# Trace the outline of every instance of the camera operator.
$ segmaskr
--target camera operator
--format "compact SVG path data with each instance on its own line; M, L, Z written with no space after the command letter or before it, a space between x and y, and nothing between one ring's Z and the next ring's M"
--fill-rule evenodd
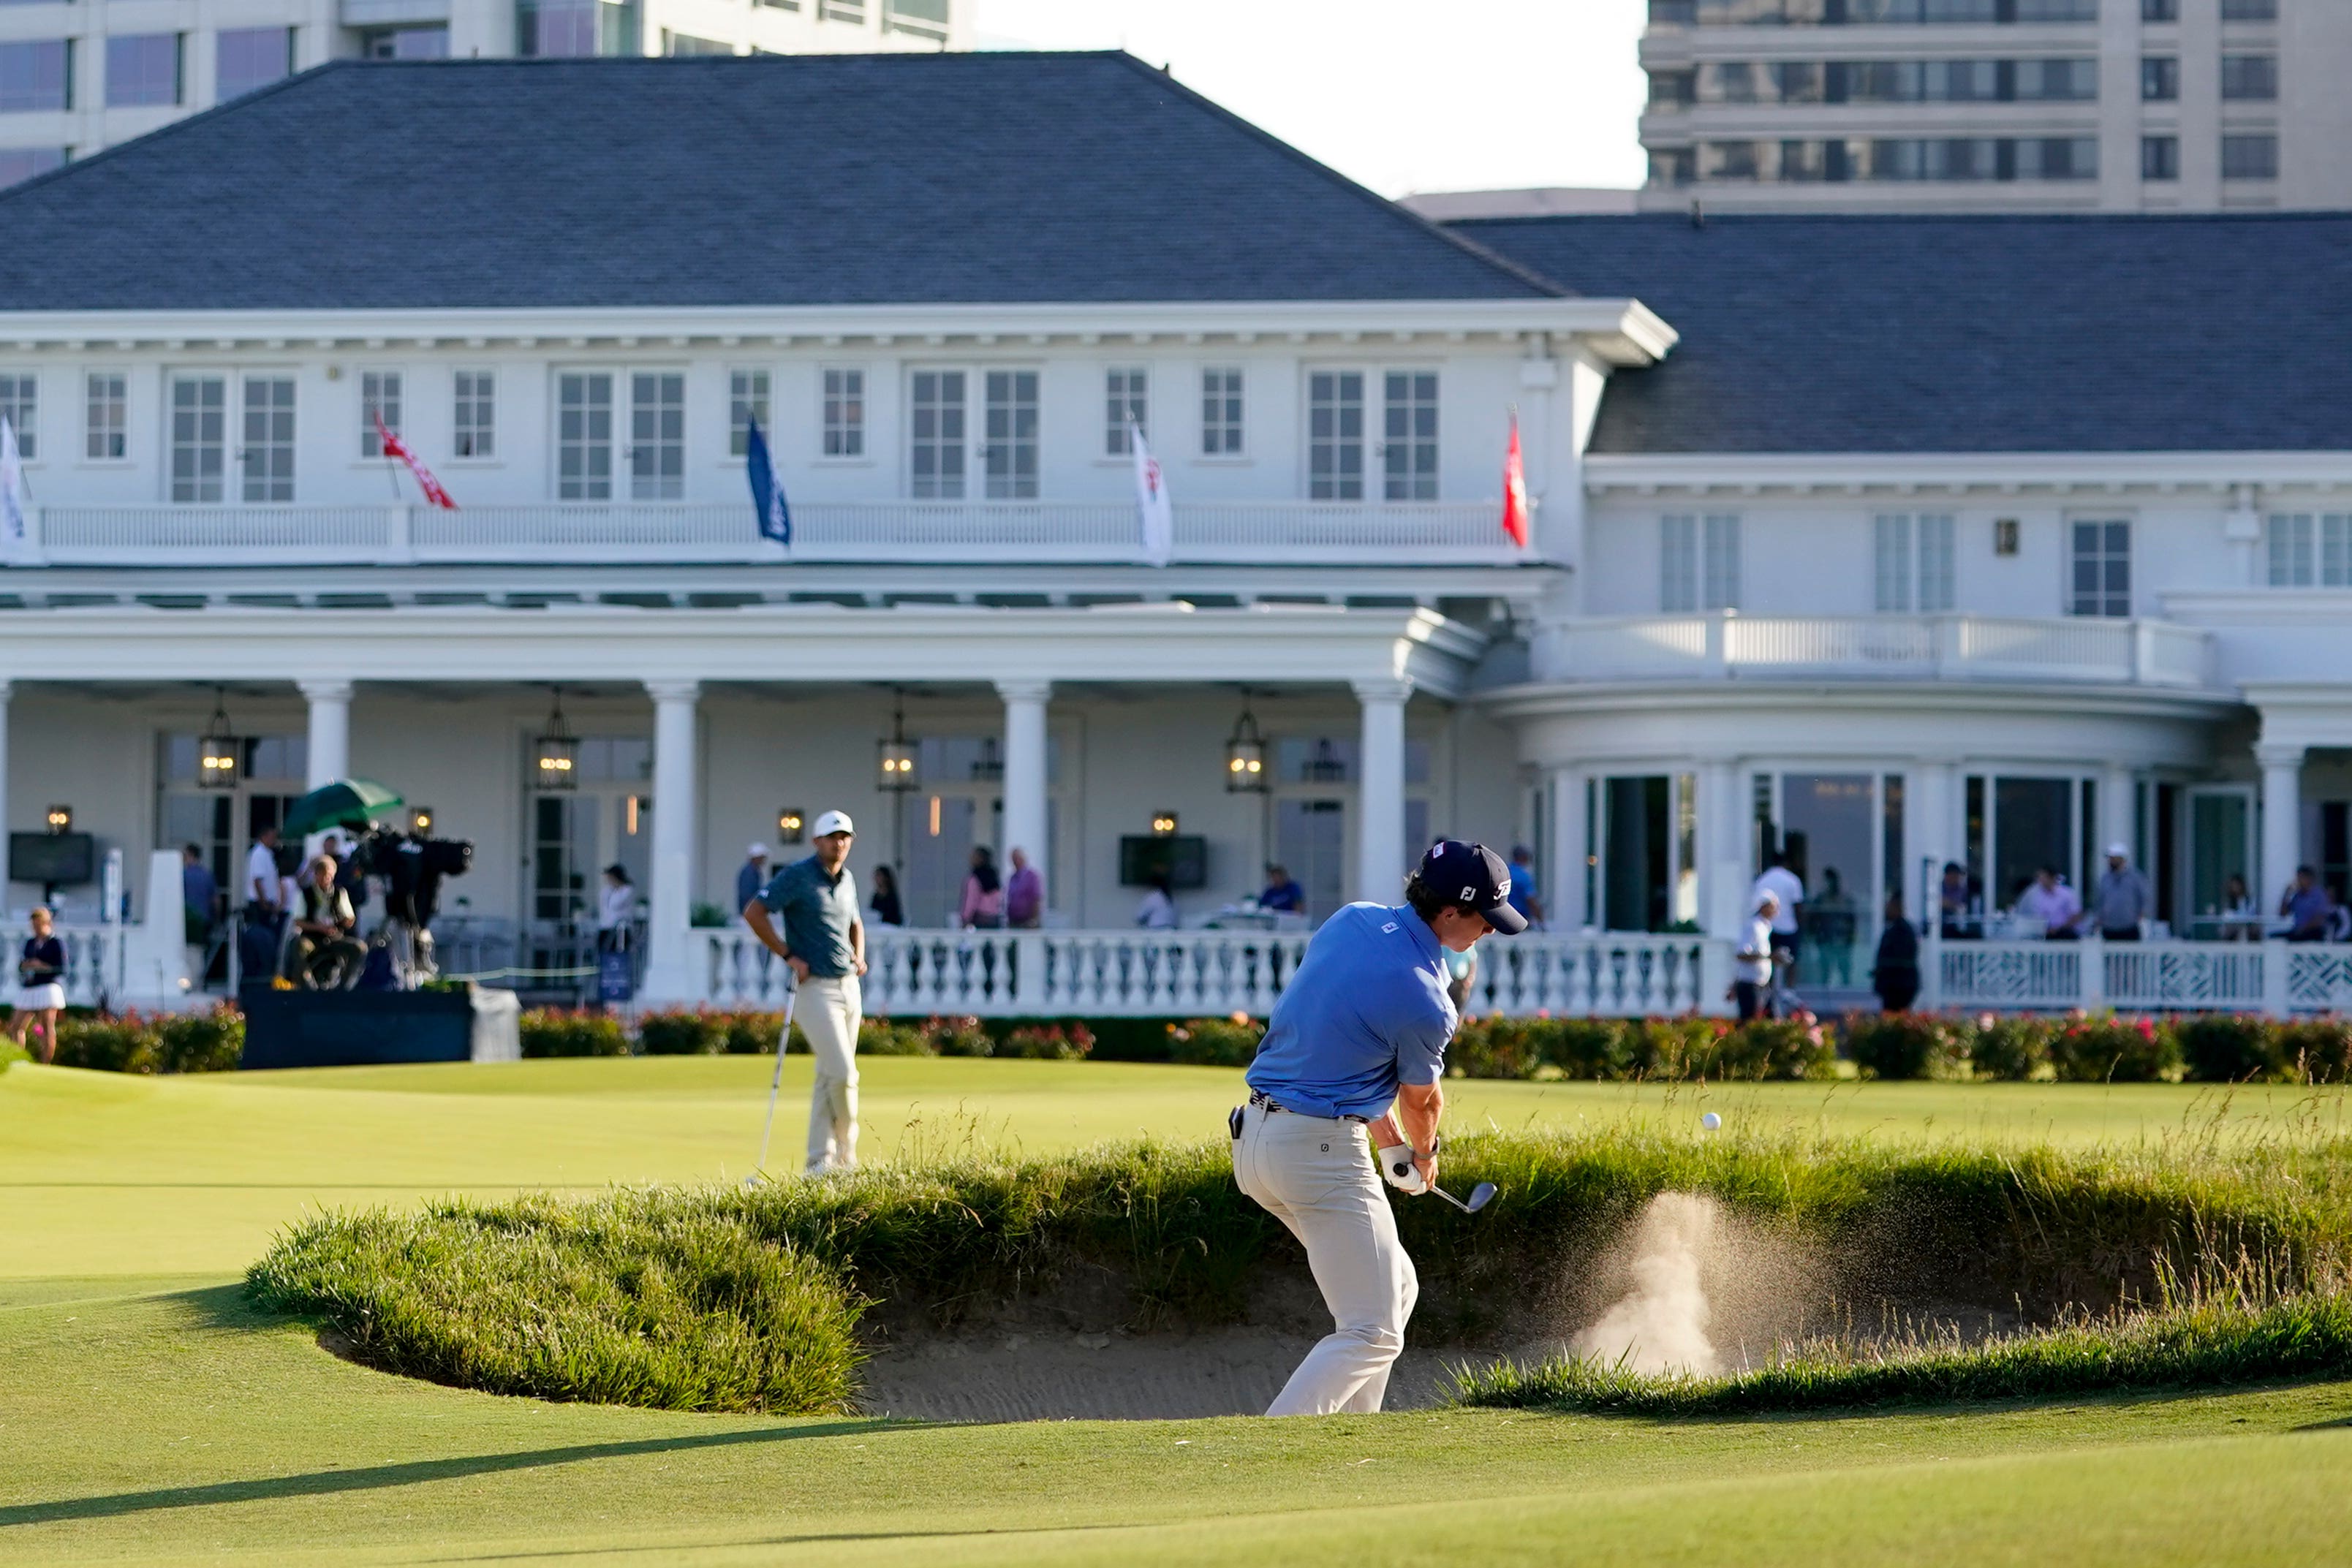
M311 862L299 886L303 909L297 920L289 958L289 977L307 989L347 989L356 985L364 965L365 948L353 934L357 922L349 897L337 883L338 863L333 856L322 853Z

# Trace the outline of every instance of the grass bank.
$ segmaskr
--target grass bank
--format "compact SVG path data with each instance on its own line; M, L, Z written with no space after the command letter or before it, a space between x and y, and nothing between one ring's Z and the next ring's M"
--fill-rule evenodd
M256 1299L276 1311L318 1318L370 1363L446 1382L553 1397L718 1410L834 1410L848 1399L857 1314L866 1307L901 1321L946 1327L1012 1299L1081 1291L1138 1330L1249 1322L1270 1281L1303 1279L1305 1263L1288 1235L1234 1188L1222 1146L1138 1144L1026 1162L974 1159L872 1171L845 1181L615 1192L573 1203L547 1198L319 1217L285 1235L248 1276ZM2202 1279L2255 1258L2282 1295L2338 1277L2352 1249L2352 1145L2268 1142L2132 1152L1899 1145L1789 1134L1694 1139L1632 1126L1585 1134L1465 1137L1447 1170L1456 1181L1496 1180L1507 1196L1473 1223L1431 1202L1399 1204L1400 1226L1423 1281L1417 1340L1473 1343L1562 1320L1635 1216L1661 1192L1714 1197L1810 1288L1852 1300L1962 1301L2021 1309L2031 1322L2156 1298L2164 1278ZM821 1377L767 1370L745 1350L772 1324L790 1322L835 1370Z

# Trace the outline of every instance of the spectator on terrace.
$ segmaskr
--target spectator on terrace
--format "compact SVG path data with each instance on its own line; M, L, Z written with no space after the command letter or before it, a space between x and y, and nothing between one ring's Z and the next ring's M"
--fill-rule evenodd
M2055 866L2044 865L2036 873L2035 880L2020 894L2013 910L2018 917L2032 924L2040 924L2044 936L2051 940L2074 939L2079 935L2077 926L2083 913L2080 900Z
M1044 893L1041 873L1030 863L1024 849L1015 845L1008 852L1012 871L1005 882L1004 914L1006 925L1015 928L1035 928L1041 924Z
M1155 930L1172 930L1178 926L1178 914L1168 878L1162 876L1154 879L1139 903L1135 919L1137 926Z
M2298 866L2294 883L2283 897L2280 913L2287 924L2285 937L2290 942L2319 942L2326 939L2333 904L2326 890L2318 884L2314 869L2308 865Z
M1905 917L1900 895L1889 899L1885 909L1885 923L1871 976L1873 986L1886 1013L1908 1011L1919 990L1918 933Z
M892 867L879 864L872 872L873 890L869 906L874 914L874 925L896 927L904 925L904 914Z
M1511 886L1507 901L1536 928L1542 927L1545 915L1538 878L1531 849L1523 844L1514 846L1510 852L1509 869Z
M1973 890L1964 866L1948 861L1944 867L1938 891L1940 934L1946 939L1961 939L1975 934L1976 926L1973 912Z
M1258 898L1260 909L1278 913L1303 913L1305 906L1304 890L1282 865L1269 862L1265 867L1265 884Z
M988 846L975 845L971 852L969 873L963 886L959 911L959 924L966 928L993 929L1004 925L1005 895L1002 879Z
M205 862L200 847L191 842L183 847L183 884L184 939L188 946L202 948L208 941L216 915L218 894L217 882Z

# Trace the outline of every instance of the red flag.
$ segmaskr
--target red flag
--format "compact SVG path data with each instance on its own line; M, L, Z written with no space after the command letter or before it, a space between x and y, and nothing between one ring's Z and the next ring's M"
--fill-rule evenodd
M373 414L383 456L400 460L408 468L426 500L436 507L451 510L458 509L453 498L436 477L414 455L397 436L387 429L379 413Z
M1511 417L1509 439L1504 475L1505 494L1502 518L1503 530L1515 544L1523 549L1528 545L1530 507L1527 490L1518 428L1515 411Z

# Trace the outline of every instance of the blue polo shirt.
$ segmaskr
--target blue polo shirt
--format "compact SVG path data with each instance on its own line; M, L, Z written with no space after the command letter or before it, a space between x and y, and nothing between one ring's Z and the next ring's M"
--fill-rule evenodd
M1353 1115L1374 1119L1390 1109L1401 1083L1433 1084L1443 1075L1444 1051L1459 1022L1448 995L1444 949L1426 923L1409 907L1359 903L1340 909L1318 931L1276 1005L1267 1031L1245 1076L1249 1084L1293 1113L1325 1117Z
M860 920L856 883L845 863L838 874L828 878L814 855L781 867L771 878L757 898L781 925L784 943L791 953L807 963L813 978L837 978L854 972L856 958L849 930Z

